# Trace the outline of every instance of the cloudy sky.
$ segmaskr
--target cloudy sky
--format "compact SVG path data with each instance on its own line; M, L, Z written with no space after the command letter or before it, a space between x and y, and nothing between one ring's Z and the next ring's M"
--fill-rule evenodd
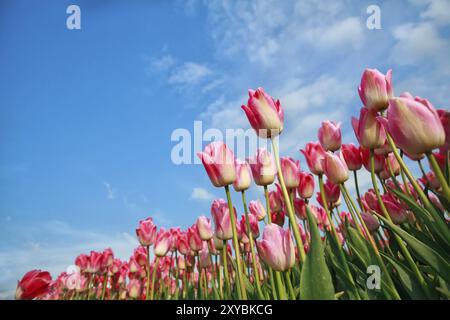
M11 297L17 280L30 268L49 269L54 275L70 266L76 254L111 247L120 258L128 258L136 244L134 230L139 220L151 215L159 226L189 226L200 214L209 215L211 199L224 196L222 191L212 187L202 167L198 165L175 165L171 159L171 151L175 144L170 138L174 130L184 128L193 133L194 121L201 120L203 129L249 128L240 106L246 102L247 89L262 86L272 95L280 99L285 112L285 131L281 137L282 153L299 159L305 169L305 161L298 151L307 141L314 140L321 121L327 119L342 122L345 142L355 141L351 130L350 117L358 114L361 106L356 90L364 67L379 68L383 73L392 67L395 94L406 90L427 98L437 107L449 107L450 59L450 0L373 1L316 0L288 1L106 1L102 0L40 1L2 0L0 7L0 298ZM81 30L68 30L66 7L76 3L81 9ZM381 30L369 30L366 26L368 5L378 5L381 10ZM260 197L260 191L251 191L250 198Z

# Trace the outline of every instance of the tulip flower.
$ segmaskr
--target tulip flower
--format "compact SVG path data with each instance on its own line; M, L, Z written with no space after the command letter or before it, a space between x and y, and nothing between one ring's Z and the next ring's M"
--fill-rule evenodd
M89 257L85 254L80 254L80 255L76 257L75 261L75 265L79 268L81 272L85 272L88 267L89 261Z
M283 211L272 211L271 214L271 219L272 223L274 223L280 226L283 226L285 222L285 212Z
M298 160L295 160L289 157L284 157L280 159L281 165L281 169L286 187L286 188L291 189L297 188L300 182L299 180L300 164Z
M133 299L137 299L141 294L141 284L139 280L137 279L131 279L127 286L127 289L129 297Z
M50 273L46 271L37 270L33 270L26 273L23 277L18 283L15 294L15 298L18 300L31 300L35 298L39 297L47 293L52 280Z
M370 213L366 212L361 212L361 216L367 228L370 232L374 232L377 231L380 226L380 224L378 220Z
M103 257L102 258L102 269L106 269L111 266L114 260L114 256L113 252L111 248L106 248L102 253Z
M413 99L406 97L390 98L387 114L387 118L380 118L391 135L397 146L409 154L419 154L429 152L436 148L442 147L445 143L445 131L438 114L430 102L419 97Z
M208 246L206 242L203 242L201 250L199 252L199 261L198 259L199 267L202 268L206 268L210 266L211 264L211 257L209 251Z
M252 158L250 158L246 161L249 163L255 183L260 186L264 186L269 185L273 183L275 179L276 170L274 161L270 153L264 148L258 149L256 155Z
M314 177L309 173L305 172L301 171L303 172L299 172L299 185L297 189L299 196L304 199L308 199L312 197L314 193L314 186L315 188Z
M249 219L250 229L252 233L253 238L255 239L259 237L259 230L258 221L255 215L251 214L249 214L248 217ZM240 222L240 227L243 232L248 236L246 221L246 219L245 215L243 215Z
M281 191L278 187L277 190L270 191L269 194L269 204L271 211L277 212L283 210L284 208L283 195L282 197Z
M381 111L387 108L389 104L389 98L393 97L392 78L392 70L388 70L387 74L384 75L376 69L366 69L363 74L361 79L361 83L358 89L359 94L362 101L365 107L372 110L377 111Z
M265 92L263 88L259 88L256 90L248 90L249 97L247 105L242 105L242 108L245 112L251 126L261 138L270 138L276 136L282 132L284 123L284 115L283 110L279 101L274 99Z
M436 177L433 171L431 171L421 178L418 179L424 186L428 188L436 191L440 190L441 186L439 181Z
M318 131L318 137L321 144L323 148L327 151L331 151L333 152L337 150L341 147L341 123L337 123L333 121L323 121L321 126Z
M263 233L262 240L257 242L257 249L261 259L271 267L274 271L285 271L290 269L295 263L295 254L294 245L289 231L275 224L269 224L265 226Z
M185 232L182 232L178 237L176 241L177 241L176 245L177 249L182 255L186 255L189 254L190 250L190 246L188 241L187 236Z
M215 225L215 233L218 238L222 240L227 240L232 239L232 228L230 218L229 209L228 205L226 201L222 199L218 199L213 201L211 208L211 214L213 218ZM235 216L237 214L234 212Z
M359 170L362 166L362 160L360 152L360 148L356 146L352 143L348 144L343 144L341 148L341 151L349 170L354 171L355 171Z
M442 109L438 109L437 112L439 116L440 120L445 132L445 144L440 148L440 152L444 154L446 154L450 149L450 113L448 110Z
M138 238L141 245L144 246L152 246L155 240L157 228L153 223L153 222L152 218L148 218L139 222L139 226L136 230L136 234Z
M356 136L361 146L368 149L373 149L382 147L385 143L386 139L386 132L376 111L367 109L361 107L359 119L352 117L352 126L354 130Z
M250 186L252 178L251 172L250 171L250 167L248 163L239 161L240 160L236 160L236 178L233 184L234 190L237 192L239 192L247 190Z
M381 155L374 154L374 171L375 173L379 173L384 169L385 165L385 156ZM361 150L362 161L364 166L366 170L370 172L371 171L370 162L370 149L360 148Z
M165 230L164 228L160 228L160 229L157 234L156 237L154 245L154 254L159 257L162 257L166 255L171 246L171 236L170 232Z
M266 210L262 203L258 200L253 200L249 202L249 209L250 213L254 215L257 219L258 221L262 221L265 218L266 214Z
M332 183L337 184L341 184L348 180L349 177L348 172L348 168L346 163L341 152L338 156L330 152L327 152L325 157L322 161L322 167L326 176Z
M135 248L133 254L134 260L139 264L137 265L142 266L147 265L148 259L148 253L145 247L141 246Z
M308 144L307 142L305 149L300 150L304 155L309 169L313 174L318 175L322 174L323 172L321 161L325 156L325 151L319 142L309 142Z
M306 203L304 199L296 198L294 200L294 205L295 213L298 218L303 220L306 219Z
M86 272L91 273L96 273L100 271L102 265L102 261L103 257L102 253L91 251L90 253L88 265Z
M210 240L213 236L213 232L210 219L204 216L199 216L201 217L198 217L196 226L201 239L205 241Z
M194 224L192 227L188 228L187 233L187 237L190 247L194 252L198 252L202 248L203 244L203 241L201 237L200 232L198 228L198 224Z
M397 224L401 224L407 220L407 212L402 206L399 201L390 194L388 193L382 195L382 199L388 213L393 223Z
M324 185L324 189L326 197L329 202L336 203L340 201L340 190L339 185L338 185L329 180L328 179Z
M236 179L235 162L234 155L232 151L221 141L214 141L205 147L204 152L196 153L201 160L213 185L217 187L223 187L233 183Z

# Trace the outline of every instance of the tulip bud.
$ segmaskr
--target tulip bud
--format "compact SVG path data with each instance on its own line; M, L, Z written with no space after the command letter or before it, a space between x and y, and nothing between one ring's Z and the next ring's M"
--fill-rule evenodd
M261 221L265 218L266 214L266 211L262 203L258 200L253 200L249 202L249 209L250 213L254 215L258 219L256 220Z
M213 185L217 187L223 187L233 183L236 177L235 165L235 161L233 152L221 141L215 141L206 146L204 152L197 153L198 157L200 158Z
M384 169L385 163L385 156L381 155L374 154L374 171L375 173L379 173ZM366 170L370 172L371 171L370 162L370 150L364 148L360 148L361 152L362 160L364 166Z
M385 143L386 139L386 133L381 121L377 116L377 111L371 110L365 108L361 108L360 115L359 119L352 117L352 126L354 130L356 136L361 146L365 147L363 148L373 149L382 147Z
M247 160L250 166L255 184L260 186L264 186L269 185L273 183L275 179L276 170L274 161L270 153L264 148L259 148L254 158L251 158Z
M387 113L387 118L381 118L396 144L400 148L409 154L417 154L426 153L436 148L442 147L445 143L446 138L444 128L437 112L427 100L417 97L414 99L403 97L390 99L389 107Z
M249 97L247 106L243 105L242 106L252 127L261 138L270 138L276 136L282 132L284 123L284 113L279 100L275 100L265 92L263 88L258 88L256 91L252 90L248 91Z
M319 142L308 142L304 150L300 150L304 155L307 162L307 164L309 168L312 173L318 175L323 173L323 169L322 166L321 161L325 156L325 151Z
M380 224L378 220L371 214L367 212L361 212L361 215L364 222L367 228L370 232L374 232L377 231L380 226Z
M159 257L162 257L166 255L171 246L171 234L163 228L160 228L159 232L157 233L155 242L154 247L154 254Z
M201 250L202 246L203 246L203 242L199 233L199 229L198 229L197 225L194 224L192 227L188 228L187 233L187 238L191 249L196 252L200 250Z
M42 296L47 293L52 280L50 273L45 271L37 270L32 270L25 274L24 276L18 283L15 294L15 298L18 300L31 300L38 297Z
M320 142L322 146L325 150L333 152L337 150L341 147L341 123L336 123L333 121L324 121L319 129L318 133L318 137Z
M389 194L383 194L382 196L383 202L389 215L391 218L393 223L396 224L400 224L404 223L407 219L407 212L397 200L392 195L388 193Z
M250 227L250 230L252 233L253 238L255 239L259 237L259 229L258 222L256 216L252 214L248 214L249 223ZM241 230L243 230L248 237L247 227L245 214L243 215L240 222L240 226Z
M294 200L294 205L295 213L298 218L303 220L306 219L306 203L304 199L296 198Z
M362 76L361 83L358 89L359 94L362 101L365 107L372 110L377 111L381 111L387 108L389 104L389 98L393 97L392 80L392 70L388 70L387 74L384 75L376 69L366 69Z
M136 230L136 234L138 238L141 245L144 246L148 246L153 245L153 244L155 240L157 228L153 223L153 222L152 218L146 218L148 219L139 222L139 226Z
M141 284L139 280L137 279L131 279L128 284L127 287L128 294L130 298L135 299L137 299L141 294Z
M233 184L234 190L237 192L244 191L248 189L250 187L251 181L252 176L251 176L249 164L245 162L241 162L238 160L236 160L236 178Z
M198 232L200 236L201 240L207 241L213 237L213 231L212 229L210 220L206 217L204 216L200 216L197 220L197 226Z
M325 157L322 161L322 167L327 177L332 183L337 184L341 184L348 180L349 177L348 172L348 168L343 157L341 152L338 156L330 152L327 152Z
M310 173L304 172L300 172L299 175L299 185L297 189L298 193L302 199L308 199L312 197L314 192L315 183L314 182L314 178Z
M230 218L229 209L228 205L226 201L222 199L218 199L213 201L211 209L211 214L213 218L215 225L215 233L218 238L222 240L228 240L232 238L232 228ZM233 214L236 215L235 208Z
M355 171L359 170L362 166L362 160L360 152L360 148L356 146L352 143L348 144L343 144L342 147L341 151L349 170L354 171Z
M281 165L281 169L286 187L286 188L290 189L297 188L300 182L299 179L300 164L298 160L296 161L293 159L289 157L285 157L280 159Z
M291 238L290 232L275 224L267 224L264 229L262 241L257 241L257 248L260 258L271 267L274 271L285 271L291 268L295 263L295 251L293 242Z

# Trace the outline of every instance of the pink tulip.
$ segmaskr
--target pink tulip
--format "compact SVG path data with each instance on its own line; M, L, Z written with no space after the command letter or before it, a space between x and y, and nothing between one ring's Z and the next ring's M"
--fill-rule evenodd
M18 283L15 294L15 298L18 300L31 300L35 298L39 297L47 293L52 280L50 273L46 271L36 270L32 270L25 274L21 280Z
M361 216L367 228L370 232L375 232L380 226L380 224L378 220L371 214L367 212L361 212Z
M384 169L385 163L385 157L382 155L378 155L374 154L374 171L375 173L379 173ZM370 172L371 171L370 164L370 150L364 148L360 148L361 150L361 154L363 162L363 164L366 170Z
M285 222L285 212L283 211L275 211L271 212L271 219L272 223L274 223L280 226L283 226Z
M444 109L438 109L437 112L439 116L440 120L445 132L445 144L440 148L440 152L444 154L446 154L450 149L450 112Z
M392 78L392 70L388 70L387 74L384 75L376 69L366 69L363 74L361 79L361 83L358 89L359 94L362 101L366 108L371 109L375 111L381 111L387 108L389 103L389 98L393 97Z
M211 214L213 218L215 225L215 233L218 238L222 240L228 240L232 238L232 229L228 205L226 201L222 199L218 199L213 201L211 209ZM236 216L236 212L234 208L234 213Z
M441 186L439 181L436 177L433 171L431 171L421 178L418 179L424 186L428 188L436 191L440 190Z
M156 235L157 227L153 224L153 220L150 217L146 219L139 222L139 226L136 230L136 234L138 238L141 245L144 246L150 246L154 243Z
M137 279L131 279L128 284L127 287L128 294L130 298L135 299L139 298L141 294L141 284L139 280Z
M255 239L259 237L259 228L258 221L255 215L251 214L248 214L250 229L252 233L253 238ZM243 215L240 222L240 227L243 232L248 236L247 229L246 219L245 215Z
M338 185L343 183L348 180L349 177L348 172L348 168L346 163L341 152L338 156L330 152L327 152L325 157L322 161L322 167L327 178L333 183Z
M321 161L325 156L325 151L319 142L308 142L304 150L300 150L304 155L307 162L307 164L309 168L312 173L318 175L323 173L323 169L322 166Z
M298 187L300 182L299 180L300 164L299 160L295 160L289 157L284 157L280 159L281 165L281 169L286 187L289 189L293 189Z
M218 187L222 187L231 184L235 181L236 177L235 165L235 161L233 152L221 141L214 141L205 147L204 152L197 153L198 157L201 159L203 164L210 179L214 186Z
M377 212L381 212L381 211L375 192L373 189L369 189L362 197L362 201L364 206L366 210L372 210Z
M102 269L106 269L112 265L114 260L114 256L113 252L111 248L106 248L102 253L103 257L102 258Z
M299 185L297 189L299 196L304 199L308 199L312 197L314 193L314 186L315 188L314 178L312 174L302 171L303 172L299 172Z
M324 185L324 189L327 200L333 203L339 202L340 200L340 189L339 185L333 183L333 182L329 180L328 179Z
M192 227L188 228L187 233L187 237L191 250L192 250L196 252L202 249L203 243L201 236L200 236L198 227L195 223Z
M247 106L243 105L242 106L252 127L261 138L270 138L276 136L282 132L284 123L284 113L279 100L275 100L265 92L263 88L259 88L255 91L250 89L248 93L249 95Z
M343 144L341 150L343 156L347 165L349 170L354 171L355 171L359 170L362 166L362 160L360 152L360 148L356 146L352 143L348 144Z
M275 178L276 170L274 161L270 153L264 148L260 148L254 157L247 160L250 166L252 172L253 178L256 184L262 186L269 185L273 183Z
M154 254L159 257L162 257L166 255L171 246L171 236L170 232L165 230L164 228L160 228L160 229L157 234L156 237L154 245Z
M210 219L204 216L200 216L197 220L196 226L197 226L198 233L201 239L205 241L210 240L213 236L213 232Z
M103 257L102 253L91 251L90 253L88 266L86 270L86 272L91 273L96 273L100 271L102 265L102 261Z
M402 206L399 201L390 194L388 193L382 195L383 202L389 215L391 218L393 223L397 224L401 224L407 220L407 212Z
M333 152L337 150L341 147L341 123L336 123L333 121L323 121L321 126L318 131L318 137L320 142L322 146L325 150Z
M259 200L253 200L249 202L249 209L250 213L254 215L257 219L259 221L263 220L265 218L266 214L266 210L263 205Z
M284 209L284 202L281 190L281 188L277 183L277 190L270 191L269 194L269 202L270 210L276 212L280 211Z
M88 267L89 261L89 257L85 254L80 254L80 255L76 257L75 261L75 265L80 269L80 272L85 272L85 271Z
M148 254L147 250L144 246L140 246L136 248L135 247L133 254L134 259L137 263L139 266L143 266L147 265L148 261Z
M206 242L203 242L201 250L199 252L199 258L198 263L200 268L206 268L210 266L211 264L211 257L209 251L208 246Z
M295 254L294 245L291 238L290 232L275 224L269 224L265 226L263 233L263 238L261 241L257 241L257 246L259 257L275 271L285 271L291 268L295 263Z
M446 138L444 128L437 112L429 101L417 97L413 99L407 97L391 98L387 114L387 118L380 118L391 135L397 146L409 154L419 154L429 152L436 148L442 147L445 143Z
M385 143L386 139L386 133L384 128L379 117L377 116L377 112L374 110L370 110L365 108L361 108L360 113L359 119L352 117L352 126L354 130L355 134L361 146L369 149L373 148L373 149L382 147Z
M180 254L185 255L189 254L190 250L190 246L188 241L187 236L185 232L183 232L178 236L176 245L177 249L180 253Z
M239 192L247 190L250 186L252 179L252 177L249 164L245 162L242 162L238 160L236 160L236 178L233 184L234 190L237 192Z
M306 219L306 203L304 199L299 198L295 198L294 201L294 205L295 213L298 218L303 220Z
M394 154L392 153L391 153L386 157L385 164L385 170L390 173L389 169L389 165L393 172L394 176L398 176L400 173L401 168Z

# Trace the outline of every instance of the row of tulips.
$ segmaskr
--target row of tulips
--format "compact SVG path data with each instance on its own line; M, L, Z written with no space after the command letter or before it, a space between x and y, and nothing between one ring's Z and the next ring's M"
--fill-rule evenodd
M241 106L258 137L271 140L272 150L259 149L254 157L243 161L235 159L233 152L221 141L212 142L198 155L213 185L224 190L225 199L215 199L211 206L212 221L203 215L187 230L157 228L151 218L141 221L136 231L140 244L128 261L117 260L111 250L79 255L75 261L79 271L60 274L54 282L49 273L38 270L29 271L17 285L16 299L328 299L448 299L450 295L450 237L449 222L450 194L449 181L450 113L445 110L436 110L428 100L405 93L394 97L391 70L385 75L376 70L368 69L363 74L358 91L363 104L358 117L351 121L359 145L342 144L341 124L325 120L319 129L317 142L310 142L301 150L310 172L300 170L300 161L279 155L278 136L283 132L284 114L280 101L274 99L261 88L249 91L248 104ZM264 192L265 204L256 199L247 203L246 193L253 181ZM358 184L358 173L363 167L370 173L372 187L362 194ZM232 201L230 185L241 198L244 213L239 219ZM376 265L380 271L379 279L369 286L367 270ZM348 191L349 180L353 180L356 197ZM418 180L406 163L420 173ZM425 156L429 165L424 164Z

